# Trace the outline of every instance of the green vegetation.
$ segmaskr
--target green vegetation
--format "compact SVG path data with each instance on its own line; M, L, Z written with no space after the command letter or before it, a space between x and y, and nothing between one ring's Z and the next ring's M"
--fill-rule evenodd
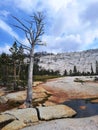
M97 82L98 82L98 77L94 77L94 81Z
M77 66L73 66L73 70L70 69L68 73L66 69L65 68L64 75L64 76L68 76L66 75L71 76L87 76L98 75L98 61L96 61L96 72L94 73L92 64L91 63L91 68L90 72L83 72L85 71L81 72L77 69Z
M81 80L83 79L76 78L75 77L74 82L80 82L82 84L86 81Z
M55 75L34 75L34 81L43 81L44 82L48 80L49 79L57 78L61 76Z
M11 54L9 55L5 53L2 53L0 56L0 86L4 86L8 89L12 91L16 91L25 89L27 86L28 69L29 60L25 62L24 61L24 60L29 57L23 53L23 51L22 46L18 47L17 43L15 41L13 45L11 49L10 47ZM40 56L35 53L34 58L34 67L33 74L34 72L34 77L32 76L34 79L34 81L46 81L48 79L56 78L60 76L60 75L59 71L48 70L42 69L38 64Z
M96 75L98 75L98 61L96 61Z

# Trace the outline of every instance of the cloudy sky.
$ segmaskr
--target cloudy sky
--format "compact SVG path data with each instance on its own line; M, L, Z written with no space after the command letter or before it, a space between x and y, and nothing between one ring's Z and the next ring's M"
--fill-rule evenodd
M24 44L28 44L26 41L24 34L19 30L15 28L11 25L15 23L16 22L12 19L11 15L13 15L21 19L26 19L34 13L32 12L41 11L45 14L45 24L46 22L45 29L45 33L42 38L47 44L47 46L41 46L34 49L37 51L45 51L58 53L60 52L85 50L88 49L98 48L98 0L47 0L0 0L0 53L4 52L9 53L9 49L12 45L14 41L14 38L18 38L17 39L22 41Z

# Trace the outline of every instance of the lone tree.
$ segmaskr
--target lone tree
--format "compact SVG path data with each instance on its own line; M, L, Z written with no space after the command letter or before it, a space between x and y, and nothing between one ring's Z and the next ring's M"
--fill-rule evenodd
M24 48L25 49L29 50L29 58L30 60L28 70L28 78L27 91L27 95L26 99L24 103L26 106L27 107L32 107L32 91L33 77L33 73L34 57L34 49L36 45L44 45L44 44L41 39L41 37L44 33L44 15L41 12L35 13L30 17L31 19L32 20L27 20L23 21L18 18L14 16L11 16L18 22L17 26L16 24L13 26L19 29L24 32L25 36L28 41L30 46L26 46L22 44L22 45ZM19 43L21 44L20 41Z

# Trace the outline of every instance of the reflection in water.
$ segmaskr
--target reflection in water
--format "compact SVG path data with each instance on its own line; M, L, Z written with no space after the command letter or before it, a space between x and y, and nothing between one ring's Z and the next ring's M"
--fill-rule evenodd
M77 113L76 117L75 115L76 118L83 117L87 117L95 115L98 115L98 103L92 103L88 100L80 100L76 99L78 100L73 100L64 102L64 104L74 109Z

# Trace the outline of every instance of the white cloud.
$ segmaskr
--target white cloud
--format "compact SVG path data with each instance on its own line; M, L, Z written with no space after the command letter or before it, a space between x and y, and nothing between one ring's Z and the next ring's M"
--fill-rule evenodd
M10 12L5 10L1 10L0 13L1 16L6 17L10 14Z
M68 3L76 1L74 0L61 0L63 1L59 0L47 0L49 1L41 0L27 0L29 1L25 0L13 0L15 1L11 0L8 0L6 4L10 4L8 3L12 4L12 2L15 6L16 7L24 11L24 12L31 13L36 10L36 11L40 11L46 9L48 9L46 10L53 13L58 12L59 9L63 7L61 6L66 7ZM5 1L7 0L3 0Z
M82 43L85 43L81 45L83 46L81 47L85 48L93 44L93 40L94 42L97 37L98 39L98 29L94 29L96 30L88 30L83 33L82 39Z
M18 40L19 37L17 33L13 31L13 29L6 23L2 20L0 18L0 28L6 32L13 37L17 38Z
M21 39L18 41L24 45L29 47L30 45L29 40L28 42L27 38L22 38L24 39Z
M10 47L7 43L2 47L0 47L0 54L4 52L8 54L10 54L10 50L9 52Z
M16 6L17 7L22 10L29 13L33 13L32 12L36 7L38 5L36 5L38 1L39 0L34 1L36 0L15 0L13 1Z
M98 38L98 29L97 31L98 25L98 13L97 15L98 9L98 0L88 0L84 1L80 0L47 0L49 1L43 0L8 0L9 1L5 4L15 5L14 6L18 11L21 10L30 15L34 11L44 11L46 14L46 35L43 36L43 40L47 42L47 47L40 47L36 48L40 51L43 50L52 51L50 50L57 52L61 51L65 51L85 49L89 46L93 45L95 39ZM7 32L12 36L19 37L12 29L12 28L7 25L4 21L0 20L0 28L1 28ZM25 45L29 45L27 40L24 37L24 40L22 40ZM6 11L5 14L6 15L7 15Z
M60 52L78 50L80 49L81 42L82 42L79 34L75 35L71 34L72 35L66 35L62 37L58 36L57 38L57 36L45 35L43 37L43 41L46 41L47 45L46 47L44 46L39 46L36 51L45 51L52 52L50 51L55 52Z

